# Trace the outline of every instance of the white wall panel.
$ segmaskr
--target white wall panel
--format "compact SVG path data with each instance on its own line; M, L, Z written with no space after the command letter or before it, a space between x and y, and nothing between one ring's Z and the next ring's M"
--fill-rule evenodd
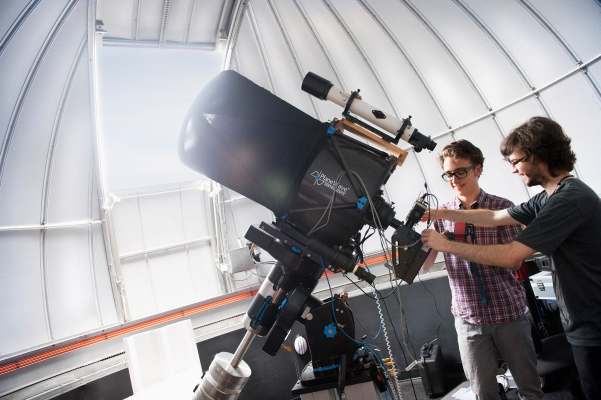
M308 20L315 30L315 34L319 37L325 48L337 73L342 81L353 90L361 87L361 94L364 99L369 99L368 103L376 105L386 113L390 113L394 111L391 104L386 97L368 64L357 46L331 10L321 1L307 1L298 3L305 12Z
M492 37L456 4L447 0L435 0L415 3L444 39L470 75L472 80L482 93L483 97L493 109L508 103L524 93L528 88L527 84L522 80L511 62L504 54Z
M96 283L96 294L99 307L101 323L103 326L115 324L120 322L115 297L119 295L116 288L114 290L109 271L105 242L103 235L101 226L95 225L92 229L92 260L94 267L94 271Z
M157 247L171 243L178 243L184 241L183 220L181 210L181 205L178 193L169 193L169 194L154 196L145 196L140 198L140 202L144 243L147 249Z
M588 69L588 73L597 84L601 83L601 60L597 60L594 64L590 65ZM598 84L597 87L601 87ZM600 53L601 55L601 50Z
M394 33L400 39L428 84L432 89L451 125L456 126L469 120L475 116L482 114L487 111L484 105L477 95L476 91L471 87L468 79L460 69L455 59L445 50L444 46L428 28L429 20L425 16L419 17L405 2L396 2L392 4L384 0L370 0L369 2L383 18Z
M370 61L374 66L374 70L380 77L383 86L394 104L395 113L398 118L405 118L410 114L413 118L413 123L418 129L426 134L433 134L445 129L446 125L433 100L414 69L415 67L399 50L395 42L399 38L392 37L373 15L364 7L357 2L351 2L336 0L331 2L346 24L352 27L352 32L361 47ZM365 101L377 107L383 106L364 96ZM355 21L364 21L360 24L356 24Z
M74 7L70 16L58 32L53 42L49 44L48 49L33 80L16 116L14 129L8 132L7 150L0 177L0 201L4 204L0 218L0 224L39 223L41 192L49 140L61 92L71 64L64 60L64 54L76 54L84 33L74 35L72 31L86 21L86 3L80 3L83 5ZM36 118L27 118L33 114Z
M153 256L149 257L149 268L152 279L158 308L153 312L158 312L165 311L193 303L193 288L191 284L191 275L189 262L186 254L180 252L172 254Z
M601 176L599 172L599 158L597 152L592 149L601 148L601 101L582 74L577 74L544 91L545 98L549 103L549 109L552 117L560 123L568 136L572 137L572 145L577 157L576 167L581 178L594 189L597 193L601 193Z
M141 258L135 261L123 263L121 267L124 281L128 309L133 320L211 298L223 294L218 273L213 258L210 246L206 245L199 245L180 252L170 252L160 255L150 255L147 259Z
M233 50L239 67L243 74L257 84L268 90L273 90L271 84L264 61L261 57L255 34L251 23L246 12L245 12L240 23L238 38Z
M220 274L215 266L215 263L211 248L208 246L199 246L190 249L188 253L191 278L190 282L196 301L200 301L212 298L223 294Z
M126 254L144 249L144 239L142 233L142 226L141 224L139 198L135 197L121 200L113 206L112 212L116 243L120 254Z
M601 6L599 2L594 0L573 0L568 3L561 0L527 0L528 3L538 11L549 24L554 28L576 53L582 61L586 61L601 53L601 44L599 40L590 40L593 38L601 38Z
M231 58L230 59L229 69L236 71L240 71L239 65L237 59L237 57L235 53L233 53Z
M207 192L203 190L188 190L180 192L180 197L182 214L185 240L193 239L201 237L207 237L211 235L210 224L210 218L208 214L209 204Z
M65 338L94 329L101 324L100 312L96 294L96 283L93 260L91 259L90 242L91 232L86 228L65 230L53 230L46 232L45 241L45 262L48 306L53 339Z
M329 80L339 87L344 88L337 75L332 64L328 59L315 34L300 8L294 0L280 0L276 1L270 0L271 5L275 11L274 13L279 19L281 25L285 30L292 48L294 52L297 56L297 60L304 77L307 72L313 72ZM329 120L340 113L340 107L329 102L315 99L315 103L321 120Z
M128 310L130 318L134 319L153 314L158 310L158 305L151 275L147 260L143 258L138 260L121 265L121 273L123 280L125 296L127 300L126 309Z
M137 38L140 40L159 40L162 17L163 5L163 0L139 0L144 3L142 8L140 6L138 17L138 31Z
M137 37L136 26L137 22L138 5L145 0L102 0L99 4L99 17L111 22L110 29L112 37Z
M51 26L61 13L68 2L58 0L50 2L40 2L22 23L19 29L5 46L0 57L0 91L3 95L0 98L0 140L5 141L11 117L14 112L14 108L22 90L24 90L26 84L25 80L30 70L35 68L34 62L36 58L36 54L40 51ZM16 18L16 14L11 17Z
M0 331L0 357L26 349L50 340L44 294L44 286L40 260L40 233L35 231L27 232L0 232L0 253L2 257L0 264L0 320L2 324Z
M94 160L91 156L94 138L89 134L82 134L82 132L92 132L89 96L89 81L87 57L87 51L79 54L77 61L77 69L69 88L68 95L60 115L56 116L56 130L48 152L48 181L46 185L48 193L47 204L47 221L51 223L79 220L91 219L92 215L90 205L92 196L97 196L91 191L95 173Z
M185 42L188 31L188 25L180 22L189 20L189 16L192 10L194 0L181 0L174 2L170 2L164 28L164 39L167 41L172 41ZM214 5L212 8L216 6L220 7L222 0L214 0L210 1L204 1L204 6ZM210 30L213 28L209 37L213 38L215 35L215 27L207 23L205 29ZM212 19L218 22L217 17ZM218 11L221 8L217 8ZM205 9L207 13L209 11Z
M195 13L191 16L192 24L190 28L190 33L189 37L196 42L214 42L220 15L224 0L205 0L201 1L195 0L189 0L193 3L197 3ZM209 16L213 18L206 18Z
M495 34L503 45L517 61L535 87L542 86L563 74L575 65L568 53L552 34L547 31L518 1L483 2L475 0L463 0L475 13Z
M113 217L124 285L127 307L130 319L136 319L203 300L223 293L220 274L216 267L216 262L210 243L212 221L208 213L208 193L199 186L167 189L125 196L113 206ZM207 240L199 242L193 242L203 238Z
M222 12L229 13L233 2L224 0L180 0L176 1L148 0L98 0L98 16L104 22L107 32L106 37L111 45L153 46L158 47L169 46L181 48L191 45L204 44L204 48L211 48L216 44L216 40L227 32L227 14L222 16ZM228 9L224 10L225 3L229 5ZM220 27L226 32L217 32Z
M258 41L261 46L261 51L265 58L274 86L273 91L280 97L310 115L316 114L308 94L300 90L302 80L305 76L300 73L290 49L285 42L285 37L267 0L259 0L248 4L247 15L255 25Z

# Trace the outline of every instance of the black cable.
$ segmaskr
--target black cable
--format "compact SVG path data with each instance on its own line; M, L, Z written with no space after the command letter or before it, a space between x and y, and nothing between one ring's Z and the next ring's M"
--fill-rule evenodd
M382 301L383 304L387 315L390 321L393 331L395 337L403 355L404 361L405 361L405 365L408 365L408 360L402 344L397 332L396 329L395 325L390 312L389 311L386 301ZM415 400L418 400L414 385L413 378L409 372L409 377L414 395Z
M312 236L312 234L319 230L325 228L329 223L332 208L336 198L337 190L342 174L341 172L337 177L335 183L335 187L331 189L333 192L331 197L328 203L323 212L314 225L307 234L308 237ZM327 218L325 224L319 225L326 214L327 214Z
M375 228L372 228L374 227L368 225L368 228L365 233L359 244L361 247L365 242L365 241L371 237L375 232Z
M375 301L375 297L364 291L356 282L349 278L347 274L345 273L342 275L346 278L354 285L366 296L371 299Z
M343 329L339 329L346 337L350 339L356 343L362 345L367 351L371 347L375 347L364 341L355 339L349 336ZM334 298L333 291L329 282L329 278L326 273L326 279L330 292L333 305ZM338 325L335 315L335 311L332 307L332 315L333 321L337 327ZM390 385L388 381L386 382L387 390L391 393L395 392ZM371 351L372 356L375 361L379 359L378 355L372 350ZM380 361L380 365L382 369L386 369L385 365ZM323 259L322 264L323 266Z
M412 353L415 353L415 348L414 350L413 345L411 342L411 338L409 333L408 326L406 322L403 317L404 323L404 325L401 321L404 334L405 332L404 337L406 337L407 338L405 344L408 350L411 350ZM401 313L404 314L404 309L403 305L400 300L400 292L397 292L398 296L394 296L395 300L397 301ZM416 358L414 354L411 354L414 359ZM397 287L400 286L397 283ZM409 345L411 344L411 348Z
M385 296L384 298L378 290L374 288L374 289L378 294L383 303L388 317L393 329L393 332L401 350L406 365L408 364L407 357L405 352L401 341L399 337L391 315L388 309L388 307L385 301ZM345 274L342 274L354 285L365 295L375 301L376 299L372 296L364 291L356 282L352 280ZM410 374L409 376L410 380L415 399L417 400L417 396L415 390L413 379ZM386 298L390 296L396 289L396 287L392 292L387 295Z
M329 142L333 145L334 152L343 168L343 169L346 174L352 187L358 199L361 197L360 185L359 188L354 181L353 177L347 163L343 156L337 143L336 144L335 136L331 136ZM368 195L368 193L365 194Z
M420 273L417 276L419 281L424 289L428 292L428 294L432 297L436 313L439 319L438 325L437 325L435 338L440 338L440 328L443 321L438 305L435 295L431 292L427 286L421 279ZM438 209L439 203L438 198L434 194L430 193L427 183L424 184L426 191L424 198L429 197L433 199L435 204L435 208ZM432 222L435 222L430 220L431 211L431 207L428 207L429 217L427 226L428 228Z

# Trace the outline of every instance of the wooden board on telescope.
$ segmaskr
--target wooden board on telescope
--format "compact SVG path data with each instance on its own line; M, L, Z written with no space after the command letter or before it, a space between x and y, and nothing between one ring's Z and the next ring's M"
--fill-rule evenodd
M398 159L397 165L401 166L405 160L408 154L409 153L394 144L386 141L379 136L365 128L346 119L342 119L336 124L336 128L340 130L346 130L369 140L378 145L378 147L387 152Z

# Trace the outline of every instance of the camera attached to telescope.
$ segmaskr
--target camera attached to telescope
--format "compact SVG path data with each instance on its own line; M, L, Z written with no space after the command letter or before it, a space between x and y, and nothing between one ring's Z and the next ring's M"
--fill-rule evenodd
M223 71L202 89L186 118L179 146L180 158L191 168L270 209L276 216L275 222L250 227L245 237L272 255L277 262L255 296L245 318L246 335L233 356L228 358L231 371L237 371L243 356L255 336L267 336L263 350L272 355L278 351L295 321L306 322L303 317L313 310L324 309L324 303L311 295L325 269L351 273L372 285L376 277L361 265L362 227L369 226L383 234L388 227L394 228L392 258L392 267L397 277L411 283L428 253L413 228L428 207L425 197L420 198L404 222L396 219L394 208L382 197L382 188L393 172L406 158L407 152L396 145L401 139L413 145L415 150L434 149L435 143L412 126L409 118L401 120L371 106L360 99L357 91L347 95L330 82L312 73L306 75L301 89L319 98L330 100L344 108L344 119L320 122L233 71ZM204 379L199 388L198 398L218 399L223 389L217 376L226 376L231 386L235 374L224 373L225 366L211 364L210 379ZM328 340L348 333L339 329ZM240 391L246 378L242 374L238 376ZM319 365L328 360L312 360ZM389 135L374 126L394 134ZM365 140L356 139L349 132ZM312 324L312 331L320 330Z

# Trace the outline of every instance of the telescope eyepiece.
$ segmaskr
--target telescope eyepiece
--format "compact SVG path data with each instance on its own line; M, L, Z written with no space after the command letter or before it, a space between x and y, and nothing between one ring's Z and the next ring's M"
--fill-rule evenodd
M431 151L435 149L437 143L433 141L430 137L422 134L416 129L411 136L408 142L413 145L416 152L419 152L425 148Z
M308 72L303 80L301 88L304 91L322 100L326 100L328 93L333 85L330 81L312 72Z

